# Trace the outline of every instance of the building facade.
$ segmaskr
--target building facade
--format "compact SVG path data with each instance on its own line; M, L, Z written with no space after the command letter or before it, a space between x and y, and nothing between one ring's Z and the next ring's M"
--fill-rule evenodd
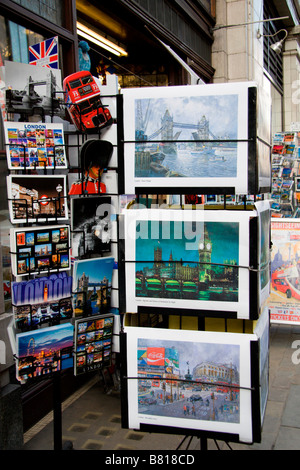
M216 0L216 17L217 23L214 29L214 41L212 47L212 65L215 71L214 76L214 82L219 83L241 81L256 81L262 89L270 90L272 101L272 132L289 131L294 123L299 123L300 119L300 54L300 31L299 27L300 9L299 2L295 1L288 2L275 0L268 2L261 0L250 2L242 0ZM284 29L288 33L283 45L281 55L272 50L271 45L285 37Z

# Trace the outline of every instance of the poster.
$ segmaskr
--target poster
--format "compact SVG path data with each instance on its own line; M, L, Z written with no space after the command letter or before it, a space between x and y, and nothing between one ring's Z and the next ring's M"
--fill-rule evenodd
M71 214L72 236L72 256L80 259L93 257L93 258L101 256L105 252L109 252L111 249L112 227L111 216L112 209L110 197L102 197L92 196L87 198L81 197L71 198Z
M67 369L73 367L73 341L74 327L70 322L53 327L49 327L22 333L16 335L17 353L17 379L22 383L29 379L51 374L53 372Z
M271 290L268 305L270 309L270 317L271 323L296 324L300 324L300 302L299 271L300 267L299 260L300 238L300 223L299 219L279 219L271 220L271 237L272 241L271 264Z
M62 320L68 319L72 317L72 277L64 271L46 276L40 277L26 281L12 282L12 304L16 328L18 330L26 330L36 328L36 326L58 324Z
M57 176L51 175L9 175L7 178L7 188L10 217L11 223L27 223L59 221L68 219L68 215L66 181L66 175L61 175Z
M251 276L254 280L250 296L250 253L254 251L253 259L257 264L257 238L251 240L250 231L250 219L257 217L257 211L204 210L206 211L155 209L125 210L124 218L126 299L126 312L136 312L139 307L152 307L179 308L212 311L222 311L225 315L233 312L237 318L257 318L258 291L257 270L251 271Z
M110 257L103 257L84 260L75 260L73 271L73 307L75 317L92 315L102 313L110 306L112 279L114 264L114 258Z
M248 194L252 188L261 186L255 165L258 155L255 142L250 150L248 139L253 137L256 141L255 100L256 84L251 82L229 84L209 84L204 87L198 86L161 87L137 89L126 89L122 91L124 99L124 143L125 165L125 194L147 193L150 188L154 194L164 192L179 194L187 192L189 188L197 188L195 193L206 194ZM260 165L263 184L265 184L265 171L269 172L268 184L270 187L270 159L268 155L267 170ZM249 100L250 89L255 89L253 100ZM251 129L251 118L254 124Z
M11 258L12 274L15 276L22 276L30 274L49 273L53 271L69 270L71 268L70 257L70 233L69 226L61 226L43 226L43 228L31 227L10 229Z
M8 169L12 170L28 168L29 169L67 169L67 160L64 141L63 125L58 123L36 123L16 122L6 121L4 125L6 152Z
M74 370L74 375L78 375L92 371L98 370L111 365L112 359L112 350L114 315L101 315L84 318L79 320L75 320Z
M249 443L253 441L251 382L251 370L254 366L251 359L250 343L257 340L256 335L197 331L126 327L127 362L128 428L143 430L143 425L149 425L152 430L156 426L164 426L177 429L180 434L180 428L184 429L187 436L191 430L236 434L239 440Z

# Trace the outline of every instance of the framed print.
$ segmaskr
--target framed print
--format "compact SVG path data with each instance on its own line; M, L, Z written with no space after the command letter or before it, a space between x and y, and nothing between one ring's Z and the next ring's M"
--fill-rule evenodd
M252 352L252 344L257 344L257 337L253 334L244 334L163 329L155 328L125 327L126 363L127 402L123 399L123 410L128 417L127 428L144 431L212 436L230 434L230 441L240 441L250 443L259 438L261 424L257 421L254 407L259 401L259 388L253 380L252 371L256 364Z
M73 277L73 301L74 317L87 316L95 314L104 313L110 306L112 279L114 264L114 258L110 257L102 257L83 260L74 260Z
M112 226L111 218L112 212L111 197L92 196L87 198L81 197L71 198L71 216L72 238L72 256L79 259L93 257L98 257L111 250Z
M56 272L71 269L70 252L70 234L69 225L61 226L44 226L43 228L31 227L14 229L10 229L11 258L12 274L15 276L22 276L32 274Z
M255 207L258 213L258 261L257 265L259 266L258 287L259 297L259 306L261 307L268 300L270 292L270 279L271 257L271 216L270 201L260 201L255 203Z
M243 319L255 319L259 316L258 251L258 214L256 210L195 210L138 209L125 211L124 216L126 301L126 312L137 312L139 307L165 307L171 310L178 309L201 311L211 314Z
M68 215L66 181L66 175L61 175L57 176L51 175L9 175L7 178L7 188L10 217L11 223L29 223L62 220L68 220Z
M83 319L75 320L74 361L74 375L78 375L92 371L98 370L111 365L112 359L112 348L114 319L114 315L108 315L110 314L88 317Z
M293 324L295 325L300 324L300 291L299 282L300 278L299 273L300 268L298 255L300 247L300 219L288 219L277 218L276 220L272 219L271 224L272 251L271 254L271 286L268 304L270 311L270 319L271 323Z
M71 323L64 323L64 324L52 327L42 328L37 330L16 334L17 358L17 363L16 367L17 375L17 379L22 383L31 378L35 378L47 375L56 371L68 369L73 367L73 362L74 328Z
M12 295L12 305L14 316L16 329L21 331L33 329L39 326L49 324L49 326L60 323L60 321L72 318L73 311L72 308L72 277L68 275L64 270L56 274L40 277L26 281L17 282L13 282L11 287Z
M125 187L125 194L148 194L151 187L151 194L163 193L176 194L255 194L270 189L271 156L271 144L260 139L257 143L257 106L257 85L253 82L199 85L134 89L123 89L124 123Z
M266 306L263 311L260 317L254 330L254 334L257 336L259 343L259 369L260 391L260 406L261 426L263 423L266 409L269 390L269 360L270 324L270 320L268 307Z
M12 170L23 169L64 169L68 168L64 140L63 125L56 123L31 123L6 121L4 124L6 151L8 169Z

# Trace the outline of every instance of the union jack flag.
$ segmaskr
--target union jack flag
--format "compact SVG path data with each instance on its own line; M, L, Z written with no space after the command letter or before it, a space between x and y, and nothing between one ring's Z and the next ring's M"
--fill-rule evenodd
M43 66L50 68L58 69L58 37L53 37L35 45L29 46L29 64Z

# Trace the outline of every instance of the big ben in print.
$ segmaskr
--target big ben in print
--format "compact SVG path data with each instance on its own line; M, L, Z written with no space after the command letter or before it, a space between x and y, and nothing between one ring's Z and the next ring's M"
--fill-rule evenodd
M204 223L204 231L199 241L198 249L199 255L199 281L207 283L211 280L211 262L212 246L212 242L208 234L207 228Z

